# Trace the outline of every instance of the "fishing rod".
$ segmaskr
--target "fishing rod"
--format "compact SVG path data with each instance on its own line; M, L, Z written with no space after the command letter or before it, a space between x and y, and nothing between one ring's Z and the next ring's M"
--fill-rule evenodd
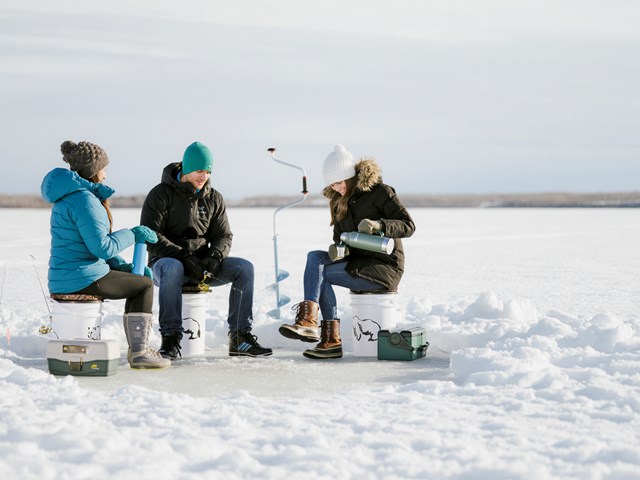
M2 287L0 290L0 307L2 304L3 295L4 289L5 281L7 266L6 262L4 265L2 281Z
M278 251L278 238L276 222L276 217L279 212L283 210L294 206L300 204L305 201L308 193L307 186L307 177L304 169L295 165L278 159L275 155L276 149L274 147L267 149L274 161L283 165L299 170L302 174L302 197L279 207L274 211L273 218L273 236L275 271L275 282L266 288L275 291L276 297L276 308L268 312L269 315L278 319L280 318L280 308L290 302L290 297L280 294L279 283L289 276L288 272L279 268Z
M49 313L49 325L42 325L39 330L39 333L45 335L52 331L52 314L48 299L43 287L35 262L35 257L32 255L28 255L31 257L33 266L35 271L36 275L47 309Z

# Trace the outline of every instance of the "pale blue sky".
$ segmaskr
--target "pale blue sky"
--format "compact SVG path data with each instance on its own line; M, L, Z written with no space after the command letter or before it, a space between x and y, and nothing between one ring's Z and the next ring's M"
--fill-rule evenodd
M185 147L195 139L209 145L215 157L213 183L228 199L264 194L296 194L300 189L298 173L271 161L266 148L275 146L281 159L306 168L312 193L322 190L321 163L336 143L342 143L357 156L374 155L382 166L384 179L401 193L454 193L640 190L640 95L640 3L634 0L592 1L492 1L455 0L439 1L374 0L306 2L302 1L136 0L96 1L0 0L0 118L2 171L0 193L38 193L42 176L52 167L63 166L58 146L65 140L89 140L104 147L111 159L107 182L122 195L145 193L159 181L163 166L180 158Z

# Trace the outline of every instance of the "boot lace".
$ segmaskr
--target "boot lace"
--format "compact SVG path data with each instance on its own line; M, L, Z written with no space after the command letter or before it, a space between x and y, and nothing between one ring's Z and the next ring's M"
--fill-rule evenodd
M177 335L172 335L164 337L163 336L161 350L167 353L173 357L181 357L181 349L180 340Z
M296 312L295 317L295 322L298 322L305 318L310 314L310 310L307 302L302 302L292 306L291 309L295 311Z
M162 355L157 351L150 348L146 351L148 355L156 358L163 359Z
M256 336L249 332L244 332L243 331L241 339L245 341L253 346L257 346L258 345L257 340L257 336Z

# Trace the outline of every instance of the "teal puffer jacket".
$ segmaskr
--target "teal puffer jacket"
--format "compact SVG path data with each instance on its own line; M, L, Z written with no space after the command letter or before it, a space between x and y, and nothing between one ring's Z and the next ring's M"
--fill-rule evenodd
M110 271L110 265L114 266L124 261L117 254L134 244L134 235L130 229L123 229L109 234L110 227L107 213L101 202L113 195L114 190L105 185L85 180L75 172L62 168L57 168L46 174L41 186L42 197L48 202L53 204L50 223L51 243L48 277L49 293L68 293L77 292L103 277Z

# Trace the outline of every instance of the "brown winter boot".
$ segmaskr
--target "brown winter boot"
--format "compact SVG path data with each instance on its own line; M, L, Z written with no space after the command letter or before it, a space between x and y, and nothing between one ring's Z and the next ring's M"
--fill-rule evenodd
M317 303L313 301L305 300L292 307L292 309L297 309L297 311L294 325L285 324L281 325L279 329L280 334L287 338L299 340L306 342L316 342L321 339L318 334L318 311L319 307Z
M321 333L322 337L320 343L312 350L306 350L303 354L305 357L315 359L341 358L343 354L342 351L342 345L340 337L340 322L339 318L334 320L323 320L321 323Z

